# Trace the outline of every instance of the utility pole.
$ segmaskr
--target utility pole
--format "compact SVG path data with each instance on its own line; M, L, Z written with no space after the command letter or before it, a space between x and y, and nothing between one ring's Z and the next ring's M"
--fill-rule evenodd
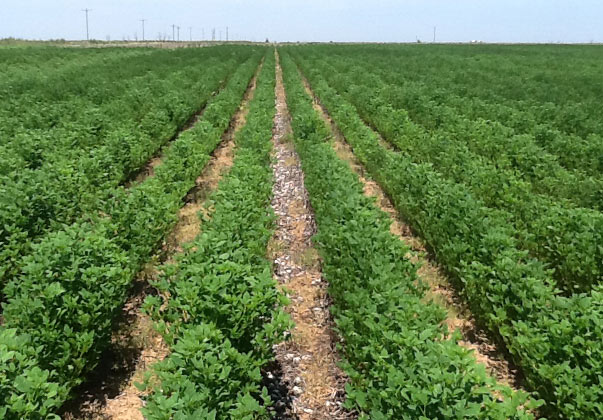
M229 29L227 25L226 30L226 40L228 43L229 39Z
M205 40L205 32L203 27L202 30L202 40Z
M140 19L140 20L142 23L142 40L144 43L145 39L145 25L146 19Z
M216 36L215 28L213 28L212 31L212 41L215 41L215 34Z
M172 35L172 41L175 41L176 40L175 35L175 31L176 25L173 24L172 27L173 34Z
M177 38L179 42L180 40L180 26L177 26Z
M433 41L435 44L436 40L436 26L434 26L433 35Z
M87 9L84 9L81 11L85 12L86 18L86 36L88 42L89 40L89 26L88 13L93 10L85 8Z
M192 43L192 27L189 27L190 42L191 41Z

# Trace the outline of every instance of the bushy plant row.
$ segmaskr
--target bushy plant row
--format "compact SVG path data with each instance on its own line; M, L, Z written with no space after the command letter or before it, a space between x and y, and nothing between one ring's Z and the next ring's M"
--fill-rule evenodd
M152 80L153 76L167 77L213 58L225 57L227 48L216 49L169 51L156 49L125 52L114 49L101 50L98 54L80 53L78 59L73 58L64 62L59 61L53 65L52 60L42 66L28 66L22 69L13 69L8 80L0 80L0 91L6 99L0 105L0 121L4 122L0 128L0 144L13 143L12 147L19 148L18 142L13 141L13 137L29 130L40 130L40 135L45 134L47 140L55 141L62 145L60 136L51 136L56 129L76 123L84 118L91 119L93 110L102 110L117 100L132 94L133 90L140 89L145 79Z
M515 108L506 101L492 103L480 98L475 97L467 98L453 92L444 87L436 87L432 84L416 83L406 80L405 84L405 90L409 90L415 95L427 96L430 101L444 104L451 107L471 120L489 120L496 121L514 130L515 134L523 134L530 137L521 137L533 139L535 145L541 147L553 155L563 167L569 170L582 172L599 179L603 173L603 136L592 133L584 137L563 132L549 122L556 117L556 108L547 105L533 106L539 113L548 116L539 118L536 114L525 109ZM386 69L380 68L382 77L387 77ZM397 83L398 79L388 79L388 82Z
M418 47L414 46L389 45L353 46L346 47L328 45L319 47L324 49L327 55L364 56L364 62L393 67L393 73L404 73L406 78L423 84L446 89L447 93L457 93L467 98L480 98L494 104L503 103L524 114L530 114L535 120L571 135L576 135L586 139L592 135L603 136L603 125L599 116L603 109L599 99L603 93L603 84L600 77L601 69L600 48L590 46L495 46L491 45L453 46L434 45Z
M132 128L147 129L149 125L144 116L155 113L161 119L163 114L169 115L170 107L176 111L174 116L186 101L181 94L177 94L182 87L191 88L197 83L196 79L187 79L183 77L188 70L199 74L199 63L217 66L224 54L191 54L171 59L156 55L154 67L150 56L138 56L126 57L121 61L113 58L113 54L107 52L105 61L91 58L67 67L49 70L45 78L25 72L26 81L41 86L21 92L11 83L0 87L7 95L7 100L0 104L0 167L2 176L13 171L39 169L44 165L50 166L53 162L80 156L92 149L99 147L113 131L129 122ZM169 103L165 104L159 100L162 95L170 92L170 86L176 89ZM95 64L90 74L87 70L91 63ZM13 175L24 177L28 172L18 173Z
M406 108L411 112L414 119L430 128L434 127L446 130L454 139L467 141L470 148L500 165L519 170L522 176L531 183L537 191L562 199L568 199L580 206L601 209L603 197L603 181L601 177L603 141L595 136L584 140L575 136L564 141L565 147L561 146L559 139L553 147L562 149L560 153L549 152L543 145L554 141L560 136L544 125L537 131L519 130L505 125L505 120L495 119L495 115L480 116L473 114L467 115L453 103L449 103L449 97L444 93L432 99L417 86L406 84L389 92L391 104L399 108ZM491 137L491 143L487 147L477 142L473 143L474 138L478 138ZM458 102L469 107L477 101L461 98ZM563 162L573 162L568 170L563 166ZM399 79L389 83L400 84ZM403 90L404 96L399 95Z
M272 275L271 264L266 255L268 243L274 232L274 215L270 208L273 178L270 166L271 141L274 113L275 64L274 53L269 53L259 77L245 125L235 136L236 145L233 166L210 197L211 217L202 223L202 232L176 262L167 266L156 286L160 292L159 297L149 298L145 304L170 347L171 354L152 369L147 385L151 390L142 413L149 419L197 418L228 419L268 419L269 397L261 385L263 366L273 358L272 345L284 340L284 332L289 326L288 318L280 308L286 298L278 291Z
M596 285L589 294L576 294L570 298L559 296L550 278L550 273L538 262L519 250L512 226L497 212L487 208L461 185L446 180L429 165L413 163L410 158L390 151L380 146L376 135L360 118L355 108L322 80L314 78L312 85L353 148L356 155L393 200L396 207L404 217L420 234L455 281L477 319L505 344L517 365L523 369L528 387L547 403L540 410L552 418L574 419L581 418L600 418L603 414L603 380L600 374L603 364L603 289Z
M42 46L34 46L26 48L1 48L0 53L0 59L3 65L0 71L0 86L11 84L17 96L27 90L41 88L46 81L53 81L53 77L72 76L74 71L83 65L92 68L114 60L126 60L131 57L142 55L148 55L151 50L147 49L136 49L114 48L105 49L87 48L62 48Z
M19 73L14 70L27 71L36 68L41 72L42 66L49 61L53 68L59 65L65 66L74 61L93 56L97 56L103 52L98 49L55 48L48 48L45 46L31 46L27 48L4 48L0 49L0 59L4 65L0 71L0 83L3 83L12 77L18 77ZM137 53L142 53L139 51L127 51L124 48L124 54Z
M445 100L432 99L415 86L404 82L405 75L400 75L393 81L384 82L380 75L387 72L396 74L389 66L374 73L368 72L364 65L353 58L338 60L330 59L328 75L347 75L351 81L340 81L340 85L357 89L365 89L368 95L379 96L391 107L396 110L404 110L418 127L431 133L444 135L447 141L465 147L470 151L487 159L498 167L516 172L516 176L529 182L536 193L546 194L557 200L569 200L579 206L596 209L600 209L603 202L603 178L588 176L580 171L568 171L560 165L555 156L547 152L529 135L517 135L514 130L495 120L471 119L464 116L457 109L447 105Z
M391 222L383 212L376 207L374 200L364 196L361 183L347 164L338 159L329 140L329 129L312 108L312 101L305 92L295 66L289 57L285 55L283 62L287 92L287 102L291 112L296 149L300 156L311 203L316 215L318 233L315 238L323 261L323 273L329 284L329 293L333 300L332 312L338 332L343 340L343 367L351 380L347 386L348 408L358 410L362 419L429 419L460 418L507 419L532 418L519 406L526 402L526 395L497 384L476 361L469 351L456 343L460 337L457 332L448 331L444 323L446 316L444 308L425 299L426 285L419 282L414 265L405 257L409 248L389 232Z
M194 60L195 65L185 74L175 73L162 80L151 73L149 77L136 81L134 91L113 102L103 111L93 112L96 118L112 122L101 123L100 134L89 146L75 147L73 154L58 150L30 133L28 138L35 153L51 150L58 158L50 160L43 159L37 168L13 168L1 178L0 243L0 287L12 278L21 265L20 257L29 253L34 240L44 234L61 228L61 224L69 224L83 213L99 210L99 203L106 199L110 191L124 181L131 173L144 165L185 123L188 118L208 101L240 63L249 56L251 50L236 59L230 59L223 63L217 57L204 60L208 67L200 67L198 61ZM84 119L77 124L66 127L65 137L78 139L87 135L96 125ZM6 160L15 155L7 154ZM165 64L159 68L171 66Z
M389 95L380 94L390 87L376 83L374 88L359 85L342 75L333 76L332 68L315 61L301 59L297 59L307 75L326 78L353 104L364 119L400 151L417 163L429 163L445 177L467 186L470 192L488 206L502 210L501 215L516 227L517 235L522 247L555 269L554 274L560 288L570 293L590 290L592 286L603 281L603 247L598 246L603 242L603 214L595 210L576 208L565 203L554 201L550 197L534 194L530 184L520 179L515 171L501 167L474 153L463 143L450 140L446 131L428 132L413 122L405 111L393 108L389 103Z
M137 272L176 221L182 199L192 187L229 124L230 117L236 110L259 60L259 50L251 59L239 67L224 90L208 104L202 119L189 130L182 133L166 152L164 161L156 170L155 176L129 190L118 187L100 215L94 214L46 237L34 246L31 254L25 260L20 275L5 288L8 301L4 306L4 323L0 329L0 347L3 351L0 366L0 416L9 419L39 419L51 417L69 396L71 390L85 379L85 374L95 367L102 352L109 344L113 321L124 303L132 280Z
M425 96L436 103L450 106L470 119L493 120L513 129L516 134L528 134L536 144L555 156L559 163L567 169L580 171L599 178L603 170L603 136L591 133L583 137L562 131L551 122L558 116L556 107L548 103L518 108L512 101L502 98L495 103L476 96L464 97L462 91L458 92L458 87L445 82L449 75L430 74L429 79L412 80L408 76L408 72L399 70L403 65L402 60L395 60L385 64L385 62L371 61L363 64L367 70L382 77L385 81L401 86L412 95ZM391 71L391 67L398 67L398 71Z
M593 89L598 84L591 78L586 85L590 91L576 96L577 101L567 105L561 105L559 99L570 99L576 93L571 91L572 86L562 86L563 82L586 83L575 71L564 68L559 74L567 72L561 80L542 79L536 84L533 80L520 82L524 91L538 90L558 89L561 94L554 102L546 101L523 100L519 101L499 96L491 96L493 86L491 81L482 83L481 75L497 77L496 89L503 85L516 83L507 71L497 68L491 55L485 61L492 65L478 70L475 78L475 66L481 61L471 60L456 60L447 64L451 72L432 71L428 60L409 60L407 55L387 55L372 54L372 59L363 61L362 65L370 73L378 74L390 83L405 87L406 94L427 96L436 103L449 105L471 119L483 119L497 121L513 129L517 134L529 134L537 144L553 154L560 164L569 169L581 171L599 178L603 171L603 136L599 133L589 131L595 129L592 123L599 124L588 113L596 116L596 109L593 105ZM531 67L524 67L522 77L526 78L526 74L550 70L541 63L533 63L530 58L519 57L518 63L525 65L529 63ZM468 67L472 68L471 74L466 73ZM585 96L591 96L585 103Z

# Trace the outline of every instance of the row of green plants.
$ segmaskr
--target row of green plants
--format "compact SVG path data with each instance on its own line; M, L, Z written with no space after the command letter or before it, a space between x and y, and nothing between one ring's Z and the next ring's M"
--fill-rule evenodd
M555 269L555 277L559 287L568 293L590 290L593 285L603 281L603 249L599 244L603 243L603 215L599 211L573 207L533 192L530 184L520 179L514 171L494 164L481 156L474 153L462 142L450 141L447 130L427 131L413 122L406 111L393 108L390 104L388 95L382 95L390 86L374 82L374 89L356 84L349 78L333 72L331 67L322 65L317 60L297 59L307 74L317 73L326 77L330 83L354 105L362 117L389 142L417 163L429 163L445 177L467 186L468 190L488 206L501 210L501 215L515 226L518 239L522 247Z
M95 104L81 97L68 101L65 105L73 108L71 113L63 113L42 109L40 113L53 122L27 124L23 121L2 120L3 128L9 128L15 132L3 135L1 167L3 175L11 174L16 180L27 176L28 170L32 171L51 167L58 162L69 159L73 160L91 153L106 143L118 128L122 128L123 132L139 130L149 131L155 125L159 125L172 115L177 116L189 99L178 93L182 87L193 88L200 73L199 61L174 68L169 62L158 66L157 72L150 72L124 81L116 87L115 92L102 92L103 104ZM218 68L225 65L217 56L202 61L206 66ZM21 97L24 106L33 99ZM48 101L42 105L52 107L57 105ZM194 74L193 78L186 78L187 70ZM18 113L27 116L31 118L31 114Z
M209 67L191 68L187 75L179 74L145 87L145 105L135 106L126 100L118 104L113 103L110 113L121 111L121 117L113 116L103 112L103 118L115 120L101 131L100 139L87 150L82 149L50 161L44 161L39 168L13 169L1 179L0 240L0 287L9 281L19 270L22 257L30 252L33 244L41 237L74 221L83 214L97 211L104 201L110 198L110 192L126 180L141 167L184 126L189 118L207 103L226 81L242 60L249 58L251 51L237 59L230 59L223 63L212 59L204 61ZM87 122L80 126L69 128L70 134L77 137L86 135L80 131L91 129ZM43 142L37 145L33 134L30 139L35 150L45 150Z
M138 55L148 55L150 51L143 49L89 49L42 47L33 47L31 48L0 48L0 59L3 65L0 69L0 90L10 86L16 95L20 95L29 90L40 88L45 89L44 83L53 82L60 77L78 77L77 72L81 69L93 71L94 67L101 66L115 60L125 60Z
M381 146L377 135L363 122L355 108L315 73L310 73L312 86L351 145L358 158L391 198L401 215L423 238L438 260L446 269L479 322L501 341L525 376L527 387L547 403L539 409L544 416L561 419L600 418L603 414L603 379L600 375L603 364L603 289L601 285L594 286L591 293L561 297L551 278L551 272L520 249L513 228L499 212L489 209L463 186L446 179L428 164L416 164L408 156L391 151Z
M529 136L537 146L541 147L554 156L563 167L572 171L580 171L590 176L600 177L603 172L603 135L591 133L584 137L563 132L549 122L555 118L557 109L547 104L535 106L540 117L532 111L517 108L507 101L493 103L477 97L465 97L432 80L430 84L425 81L419 83L405 80L404 85L406 91L410 90L412 95L426 96L435 103L450 106L470 119L476 120L480 119L496 121L512 129L517 134L524 134ZM391 83L399 83L399 75L390 79L388 76L397 73L385 71L385 67L379 67L376 63L370 62L371 72L377 72Z
M408 79L432 86L445 88L448 93L456 93L467 98L479 98L494 104L505 103L522 113L531 114L538 122L554 127L564 133L581 137L586 140L590 135L603 136L603 125L599 117L603 109L599 99L603 93L603 84L600 77L601 67L601 48L596 46L496 46L492 45L470 46L427 46L419 48L411 46L349 46L346 53L344 48L333 46L323 46L328 55L345 54L365 57L365 62L395 67L395 72L404 73Z
M373 89L355 84L351 79L341 75L333 76L332 68L314 60L297 59L306 73L317 72L326 76L329 82L354 105L362 117L390 143L418 163L432 163L435 169L448 178L467 186L472 193L490 207L502 210L505 216L516 228L518 238L523 248L555 269L555 276L559 286L568 293L591 290L592 285L603 281L603 249L599 245L603 240L603 215L595 210L575 208L562 202L557 202L546 196L538 195L533 192L530 184L520 179L514 171L497 165L474 153L462 142L450 141L447 130L427 131L413 122L406 111L393 108L389 102L389 95L380 95L390 87L376 82Z
M284 333L290 326L289 317L281 309L287 302L272 276L272 265L267 256L267 246L274 232L274 215L270 207L273 179L270 166L272 129L275 110L275 60L272 51L267 57L258 79L254 96L250 103L246 124L235 136L236 145L233 166L205 205L212 208L210 218L203 221L202 232L173 263L165 266L159 280L155 283L160 295L146 299L145 305L170 348L170 355L154 366L149 373L145 387L150 391L142 410L145 418L167 420L176 418L207 419L269 419L271 402L262 382L262 370L273 358L272 346L285 339Z
M416 125L430 132L444 133L449 141L464 145L471 151L491 161L498 167L516 171L517 175L530 183L535 192L548 195L557 200L569 200L579 206L596 209L600 209L603 202L603 178L590 176L578 171L568 171L560 165L555 156L547 152L529 135L519 135L512 129L495 120L471 119L464 116L456 109L437 99L431 99L415 86L405 82L405 75L397 73L391 64L373 73L355 58L325 60L338 71L329 70L329 74L344 74L351 78L354 86L367 88L369 94L381 96L392 108L405 110ZM381 74L390 74L386 78L395 80L383 82Z
M548 103L533 105L530 109L515 107L512 101L501 99L497 102L491 102L479 97L464 97L462 91L458 93L446 83L448 76L435 74L430 75L428 80L423 79L419 82L408 80L406 72L394 71L389 70L403 64L399 61L384 63L372 61L365 64L371 73L379 74L386 82L404 86L405 91L410 91L407 95L415 95L426 96L435 103L450 106L470 119L479 119L496 121L514 130L515 133L528 135L536 145L543 148L554 156L564 168L574 171L581 171L591 176L600 177L603 170L603 136L595 133L590 133L582 137L572 133L567 133L559 129L552 123L558 115L557 107Z
M31 67L39 67L49 60L55 60L52 64L59 63L68 63L73 60L77 60L92 54L96 54L100 51L96 49L53 48L54 49L37 46L36 47L15 49L16 48L0 48L0 60L2 60L3 66L0 70L0 82L4 81L7 76L17 76L11 71L15 68L26 71Z
M0 173L3 177L2 183L17 183L36 175L41 171L67 171L64 163L93 158L104 147L120 139L126 149L132 148L132 137L138 137L136 144L153 144L156 138L182 124L199 106L199 99L185 93L202 90L204 86L199 79L210 81L215 78L222 81L245 59L249 57L250 49L238 51L227 48L192 50L186 55L163 56L147 55L121 61L110 59L107 64L97 62L92 75L87 75L84 63L80 65L79 72L56 84L66 84L76 92L59 100L44 94L44 89L37 89L26 94L18 95L9 86L7 90L8 100L3 103L10 118L0 118ZM106 59L113 58L108 52Z
M101 146L116 129L123 126L124 131L148 130L155 125L163 124L165 119L178 116L192 99L179 93L182 88L193 90L203 70L214 67L218 70L232 62L236 66L249 56L250 49L240 51L222 47L213 49L192 50L187 54L177 54L170 56L143 55L120 61L112 59L104 63L96 63L93 75L87 75L85 62L58 81L50 81L44 84L45 89L40 88L18 95L11 86L4 87L9 99L0 106L0 110L8 115L0 117L0 143L2 148L0 167L2 176L13 170L40 168L44 164L67 158L75 159ZM56 98L46 91L56 88L64 97ZM65 69L58 69L54 73L63 73ZM108 59L113 56L108 53Z
M340 349L343 356L342 366L349 377L346 407L358 412L361 419L448 419L457 418L508 419L533 418L524 408L537 405L535 400L526 405L527 393L510 391L486 374L484 366L477 363L470 351L458 345L460 334L456 331L449 331L445 324L446 312L442 307L426 299L427 286L417 278L417 267L405 257L410 249L389 231L390 219L376 207L374 199L364 196L361 183L349 166L338 158L329 139L332 133L312 107L312 100L305 92L295 65L288 55L283 54L283 66L288 105L291 113L296 149L301 159L305 180L318 225L318 233L314 238L322 258L323 273L329 284L329 294L334 301L331 309L338 333L343 343Z
M558 115L558 110L555 105L548 103L534 105L529 109L516 107L512 100L501 98L495 102L476 96L465 96L467 92L456 83L450 86L450 73L432 72L427 76L421 72L417 79L417 67L411 66L404 57L375 58L362 63L364 69L373 74L377 74L388 83L403 86L408 96L426 96L436 104L444 104L457 110L470 119L480 119L496 121L512 129L518 134L526 134L533 138L535 144L552 154L564 168L574 171L581 171L591 176L600 177L603 170L603 135L591 133L583 137L562 131L552 123ZM451 77L455 77L462 71L457 67ZM426 67L426 63L421 63L422 69ZM405 100L411 101L410 97Z
M136 96L145 93L145 86L150 83L157 85L158 79L175 77L180 70L184 70L221 55L217 49L216 53L203 53L175 56L173 62L168 56L134 55L124 57L117 53L106 51L103 61L98 57L91 57L52 69L47 69L47 74L41 75L34 71L26 71L20 75L26 88L20 89L16 82L0 83L0 91L6 94L7 99L0 104L0 142L5 152L12 152L23 158L27 166L27 147L21 145L21 139L27 140L27 132L35 133L42 143L43 153L51 155L55 145L67 152L71 152L71 144L80 145L69 136L69 128L74 129L86 123L92 125L86 139L77 139L83 144L90 143L94 144L95 137L101 133L105 125L113 123L109 118L104 118L105 113L120 119L122 110L113 108L128 99L131 106L138 105L144 112L144 103L135 103ZM139 110L131 109L128 114L135 115ZM64 141L63 136L69 137Z
M156 168L155 175L130 189L120 187L115 190L100 214L91 214L62 230L52 233L33 246L32 252L25 260L19 276L9 283L5 289L8 302L4 304L3 323L0 330L0 417L10 419L34 419L59 418L54 414L69 397L72 389L84 381L87 373L95 368L103 351L109 346L113 323L125 302L132 280L177 220L177 214L183 199L208 161L212 152L219 143L241 101L261 55L257 50L252 58L239 67L224 90L209 103L201 119L190 130L183 132L166 151L163 163Z
M175 51L155 49L122 49L100 49L96 54L87 53L83 50L75 57L69 60L60 60L58 53L54 60L36 65L30 65L23 68L7 68L5 80L0 79L0 92L8 94L0 106L1 117L20 124L2 126L2 135L18 133L21 128L51 128L71 120L79 118L76 105L80 105L80 110L102 105L125 93L124 89L137 79L148 77L152 73L167 75L178 71L179 67L188 67L195 62L199 64L209 58L223 55L229 47L223 47L212 50L191 49ZM11 139L2 137L2 143Z

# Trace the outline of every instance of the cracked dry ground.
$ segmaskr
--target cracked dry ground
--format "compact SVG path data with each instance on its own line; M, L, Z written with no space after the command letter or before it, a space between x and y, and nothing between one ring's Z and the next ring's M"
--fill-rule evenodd
M290 399L288 407L284 407L283 395L275 395L277 410L277 418L310 420L319 419L346 419L351 417L343 408L345 377L337 365L338 361L335 348L336 338L333 333L327 293L327 285L322 277L319 255L310 240L316 229L313 212L310 206L299 159L291 142L291 130L280 68L277 60L276 113L273 141L274 145L274 158L273 169L275 178L272 205L277 217L277 229L272 246L272 256L275 268L274 275L281 286L288 292L291 302L287 309L295 323L290 340L274 347L281 380L287 389ZM274 374L268 371L268 378Z

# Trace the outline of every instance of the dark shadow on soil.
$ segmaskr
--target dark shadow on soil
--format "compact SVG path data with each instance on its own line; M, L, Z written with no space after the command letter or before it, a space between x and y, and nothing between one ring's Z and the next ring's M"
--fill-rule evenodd
M279 362L275 360L266 367L262 373L263 375L262 386L266 387L273 404L269 409L273 419L276 420L297 420L298 416L293 413L293 401L289 391L292 385L285 382L282 376L282 368Z
M134 373L144 345L129 332L134 328L137 315L143 302L147 296L156 294L155 289L145 280L136 281L129 293L128 300L114 326L113 331L113 338L109 346L103 353L97 367L89 374L85 382L73 390L73 395L78 396L65 404L60 414L63 419L92 419L99 420L105 418L99 414L107 400L116 397L128 383Z

